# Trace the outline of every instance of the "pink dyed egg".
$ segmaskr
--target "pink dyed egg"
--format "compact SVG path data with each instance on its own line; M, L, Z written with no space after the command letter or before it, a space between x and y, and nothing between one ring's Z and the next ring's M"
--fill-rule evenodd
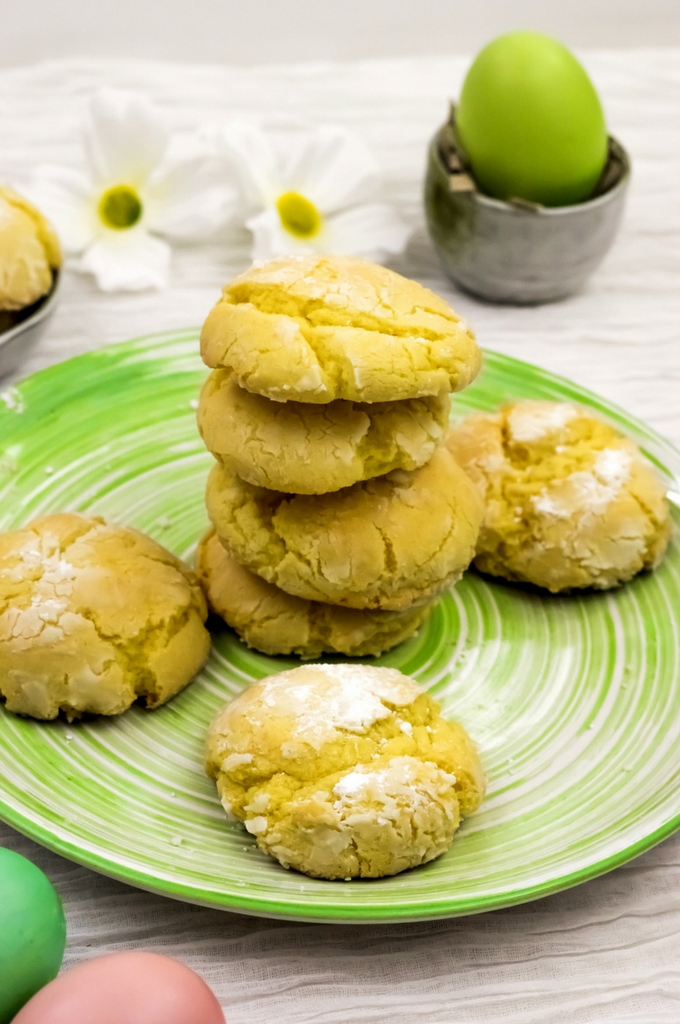
M119 953L96 958L67 971L38 992L24 1007L14 1019L13 1024L225 1024L225 1019L216 997L200 977L187 967L168 957L142 951Z

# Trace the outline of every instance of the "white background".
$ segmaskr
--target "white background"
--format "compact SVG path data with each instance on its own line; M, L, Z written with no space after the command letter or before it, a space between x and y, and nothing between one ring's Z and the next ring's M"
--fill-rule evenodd
M575 48L612 48L680 45L680 0L106 0L0 0L0 68L41 60L80 55L148 58L195 62L251 64L325 60L346 60L387 56L472 53L501 31L525 27L550 32Z

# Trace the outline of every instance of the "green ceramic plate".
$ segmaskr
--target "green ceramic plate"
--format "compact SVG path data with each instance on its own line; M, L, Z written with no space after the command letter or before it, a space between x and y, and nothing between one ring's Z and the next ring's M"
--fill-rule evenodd
M194 684L167 706L153 713L135 708L116 720L39 724L0 711L0 815L24 833L65 856L129 883L185 900L262 915L332 921L415 920L465 914L521 902L570 886L613 868L664 838L680 825L680 546L675 542L662 568L613 593L564 598L544 596L470 574L444 598L418 636L379 660L416 677L442 700L446 712L460 719L479 742L489 777L489 793L480 811L465 823L448 853L428 866L380 882L319 882L282 869L257 850L251 837L224 817L212 784L201 771L204 729L217 708L252 680L293 665L292 659L272 659L246 649L229 630L217 631L210 663ZM13 528L39 514L64 509L92 512L143 529L189 560L206 522L201 496L211 457L204 451L193 421L196 396L205 371L197 356L197 331L145 338L74 359L29 378L0 401L0 529ZM668 443L636 421L571 384L523 363L489 353L482 378L454 402L456 416L519 396L574 400L592 406L634 438L674 481L680 474L680 456Z

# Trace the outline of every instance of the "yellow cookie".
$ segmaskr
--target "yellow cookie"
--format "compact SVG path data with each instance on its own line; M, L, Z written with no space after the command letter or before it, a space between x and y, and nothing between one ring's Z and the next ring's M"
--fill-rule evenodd
M58 514L35 520L20 530L0 535L0 691L9 710L41 719L53 719L62 711L71 719L86 713L113 715L126 710L140 696L149 708L163 704L185 686L203 665L210 647L210 637L204 625L208 610L197 580L181 561L147 536L132 529L106 524L100 518L71 514Z
M51 226L34 206L10 189L0 186L0 311L16 311L31 305L51 289L54 271L61 265L61 251L58 239Z
M260 680L242 692L217 715L209 730L206 753L206 772L215 779L226 814L243 822L261 848L285 866L325 879L370 878L391 875L434 859L447 849L461 818L475 811L485 795L485 778L475 746L462 725L442 719L438 703L398 670L361 665L323 664L303 666Z
M397 612L352 609L302 599L286 593L240 565L219 540L212 530L198 544L197 571L205 590L211 609L224 619L249 646L269 655L296 655L304 659L318 658L322 653L339 653L350 656L379 655L412 636L429 615L432 604L423 604Z
M378 265L350 257L290 256L255 266L226 286L221 299L208 315L201 334L201 355L208 366L233 368L240 386L275 400L325 404L338 399L362 402L383 402L415 398L464 389L479 371L481 356L471 332L444 300L419 284Z
M357 608L403 609L437 595L448 584L456 581L468 566L474 554L483 509L474 487L446 449L440 446L426 465L409 473L399 470L328 495L296 496L253 486L218 463L209 474L206 496L208 512L215 529L241 563L281 589L299 597Z
M247 391L239 386L232 371L216 370L208 378L200 395L198 423L204 442L213 455L250 484L298 494L316 494L334 491L398 468L412 470L426 462L442 438L449 419L449 394L397 402L362 404L339 400L325 406L297 402L279 403Z
M554 592L583 587L606 589L621 584L642 570L655 567L664 555L672 525L661 480L634 443L578 406L540 401L523 401L503 407L497 414L471 416L448 434L447 445L477 485L486 505L474 564L482 571L512 580L529 582Z

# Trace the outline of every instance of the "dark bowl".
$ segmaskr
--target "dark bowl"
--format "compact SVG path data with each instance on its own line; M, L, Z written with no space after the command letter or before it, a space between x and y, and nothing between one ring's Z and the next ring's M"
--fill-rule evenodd
M14 371L27 356L43 334L49 318L57 305L60 289L61 275L59 271L54 271L52 287L48 293L31 306L14 315L16 322L9 329L0 331L0 378Z

